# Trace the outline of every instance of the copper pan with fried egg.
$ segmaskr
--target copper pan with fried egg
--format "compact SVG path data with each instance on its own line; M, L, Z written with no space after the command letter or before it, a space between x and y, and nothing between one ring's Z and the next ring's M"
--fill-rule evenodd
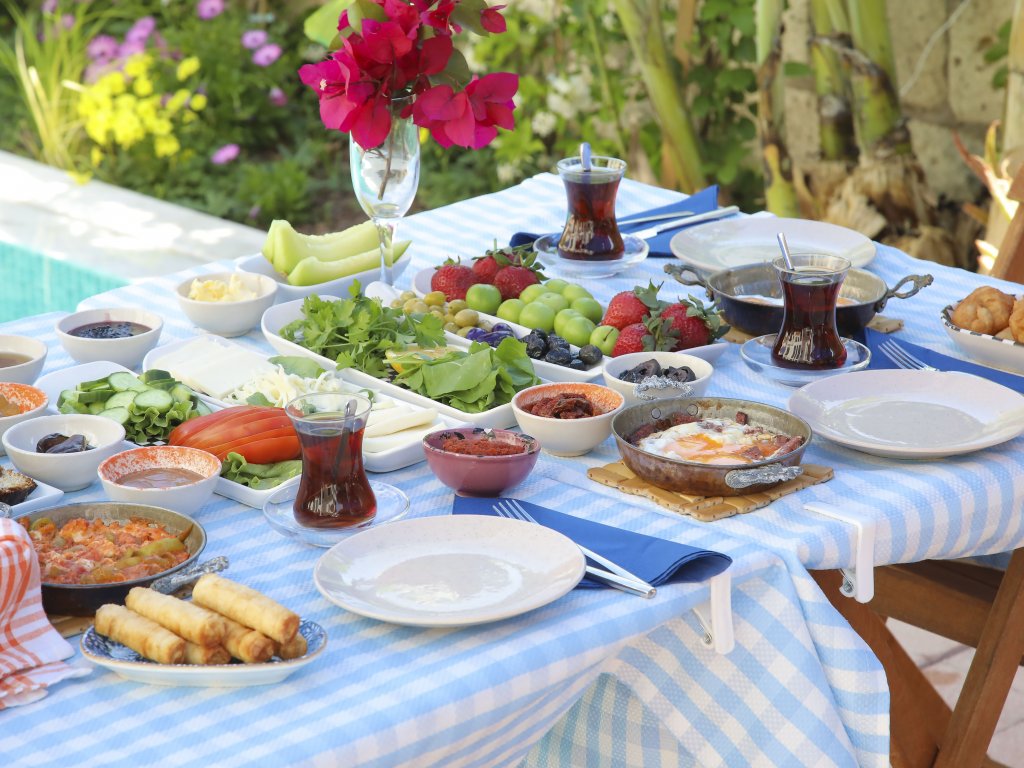
M658 488L701 496L733 496L763 491L799 475L802 471L799 466L806 448L812 437L812 430L804 420L779 408L748 399L706 398L670 398L633 405L618 413L612 421L612 431L625 464L635 474ZM765 460L739 464L710 464L671 458L643 450L627 439L641 428L680 413L704 419L716 418L735 419L738 412L746 414L748 424L763 427L784 435L802 438L798 447L780 455L774 455Z

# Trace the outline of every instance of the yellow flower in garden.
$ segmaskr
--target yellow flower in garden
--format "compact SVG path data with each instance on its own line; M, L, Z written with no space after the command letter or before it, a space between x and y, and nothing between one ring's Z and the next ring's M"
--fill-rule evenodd
M191 98L190 107L194 112L202 111L208 104L208 100L205 94L200 93L195 95Z
M144 54L136 54L129 57L124 66L124 72L128 77L137 78L144 76L152 64L152 58Z
M173 129L172 123L167 118L159 117L147 123L146 127L155 137L160 138L165 137L171 134Z
M93 167L99 166L102 162L104 155L102 151L97 147L93 147L91 150L91 162Z
M196 113L189 110L183 113L182 118L182 123L187 125L193 122L197 119Z
M109 143L109 133L112 128L112 113L108 110L95 113L87 119L85 127L87 133L91 139L101 146L107 146Z
M133 90L136 95L140 97L145 97L150 96L153 92L153 84L148 78L140 77L133 82Z
M114 119L113 128L115 141L124 148L127 149L145 138L145 132L141 123L134 113L127 111L120 111Z
M168 101L166 105L166 109L168 113L173 114L179 111L188 101L191 95L190 91L186 89L178 89Z
M179 81L183 81L195 74L200 68L200 60L193 55L182 60L178 65L176 74Z
M132 94L126 93L117 96L114 100L114 106L117 111L127 111L134 112L137 104L139 100Z
M154 142L155 153L157 157L167 157L172 156L180 150L180 144L176 138L172 135L165 135L163 136L157 136Z
M120 72L111 72L99 79L94 87L98 93L109 95L116 95L124 93L126 89L126 83L124 75Z

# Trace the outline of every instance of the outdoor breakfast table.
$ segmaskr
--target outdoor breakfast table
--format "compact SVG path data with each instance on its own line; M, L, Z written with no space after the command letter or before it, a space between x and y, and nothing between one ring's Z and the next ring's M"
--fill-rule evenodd
M581 459L543 458L514 496L586 518L731 555L736 648L724 656L702 645L702 630L690 611L709 599L707 584L668 584L650 602L609 589L577 590L544 608L493 624L451 630L403 628L358 617L329 604L314 588L310 572L322 551L283 538L268 527L259 511L217 496L196 515L211 539L203 557L226 554L232 561L227 575L257 588L328 629L329 643L323 656L279 685L246 689L164 688L125 682L108 671L62 683L40 702L0 713L0 750L13 764L84 763L383 765L660 765L889 765L888 695L879 662L822 595L806 570L852 567L856 539L853 527L802 508L810 500L858 510L877 522L876 564L1004 552L1019 546L1024 532L1015 514L1024 493L1024 472L1014 460L1021 440L962 457L918 464L879 459L815 439L804 460L833 467L836 477L748 514L703 524L589 480L585 470L619 458L611 440ZM401 223L401 236L413 239L412 262L397 284L408 287L415 272L453 255L471 256L519 231L557 231L566 206L558 177L542 175L508 190L414 216ZM907 273L932 272L936 284L908 302L890 304L885 313L907 322L899 337L952 353L938 322L941 306L966 294L981 278L915 260L886 247L869 267L891 284ZM164 342L197 333L179 313L172 291L185 273L140 283L83 301L83 307L141 304L165 317ZM785 405L791 391L747 370L733 346L718 360L708 393ZM453 496L421 463L386 476L409 495L414 516L448 514ZM54 315L6 323L0 331L41 337L50 347L47 372L71 365L53 335ZM662 276L663 260L649 259L626 274L587 285L604 302L617 292ZM637 212L677 200L678 194L626 181L619 192L620 213ZM268 352L270 348L255 331L237 342ZM65 500L102 499L96 485ZM195 274L225 269L228 261L193 270Z

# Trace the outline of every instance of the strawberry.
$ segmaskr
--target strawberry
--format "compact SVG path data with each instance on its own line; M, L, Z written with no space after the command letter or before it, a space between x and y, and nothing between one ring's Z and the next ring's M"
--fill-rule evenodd
M431 279L431 290L443 292L447 300L465 299L468 288L479 281L471 268L460 263L459 259L454 260L448 259L443 265L437 268Z
M538 283L539 279L536 272L528 267L511 265L504 267L498 271L493 280L493 285L500 289L502 301L518 297L527 286Z
M646 325L642 322L636 322L623 327L620 331L612 351L612 358L625 354L645 351L645 337L650 339L650 332Z
M656 296L662 284L654 285L652 281L647 288L637 286L631 291L626 291L616 294L610 302L603 318L600 324L612 326L622 330L631 325L643 322L644 318L650 315L652 310L660 307Z
M479 283L493 284L495 276L501 268L492 253L488 252L485 256L475 258L472 265L472 270L476 276Z
M728 332L729 326L723 324L718 313L705 308L699 299L690 295L689 299L681 300L662 309L657 315L659 319L671 323L666 328L666 333L677 340L671 350L676 351L706 345Z

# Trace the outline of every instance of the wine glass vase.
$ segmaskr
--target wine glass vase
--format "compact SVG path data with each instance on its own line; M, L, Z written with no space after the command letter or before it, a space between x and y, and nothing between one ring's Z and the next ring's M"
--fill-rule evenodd
M372 219L378 230L381 257L380 280L389 285L393 284L392 270L393 246L398 219L405 215L411 206L417 191L420 172L420 150L417 127L410 117L400 117L404 100L396 100L393 104L390 132L384 142L376 148L365 150L350 136L350 164L353 187L362 209Z

